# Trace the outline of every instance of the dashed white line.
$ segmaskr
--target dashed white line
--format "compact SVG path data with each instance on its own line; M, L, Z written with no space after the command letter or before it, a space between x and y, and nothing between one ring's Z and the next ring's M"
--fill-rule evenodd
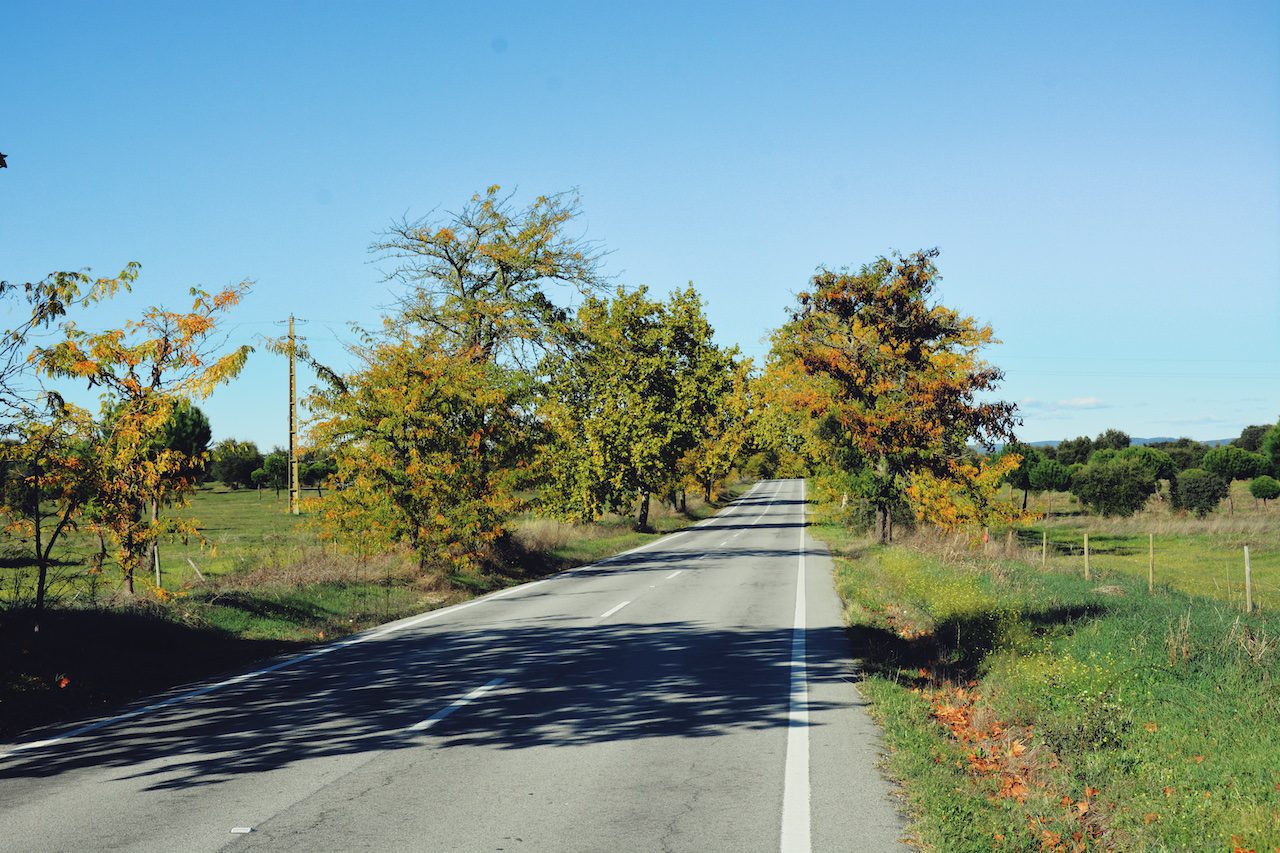
M428 729L451 714L455 711L481 696L503 682L504 678L495 678L487 683L474 689L434 714L430 717L419 722L409 727L408 731L418 732Z
M672 574L667 575L665 579L671 579L676 577L681 574L683 570L677 570L671 573Z
M725 540L719 543L716 547L722 547L728 543L730 539L725 539Z
M600 616L599 619L604 619L616 613L631 602L629 601L625 601L610 609Z

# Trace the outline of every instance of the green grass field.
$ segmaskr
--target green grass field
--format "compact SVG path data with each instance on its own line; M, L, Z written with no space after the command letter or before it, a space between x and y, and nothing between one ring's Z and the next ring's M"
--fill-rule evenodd
M1214 579L1243 538L1259 545L1265 577L1275 580L1274 529L1262 514L1251 517L1237 504L1237 515L1184 520L1152 511L1128 520L1104 520L1073 515L1052 516L1042 526L1064 551L1039 566L1039 526L1025 535L1038 547L1006 549L1001 535L987 546L922 532L908 546L877 547L837 526L821 524L812 528L837 554L836 580L865 677L861 686L892 750L888 768L904 784L914 818L912 830L923 848L942 850L1271 850L1280 848L1280 740L1273 735L1280 710L1280 626L1269 608L1246 616L1227 578ZM1085 582L1081 555L1064 553L1087 530L1102 543ZM1147 593L1145 528L1157 522L1157 589Z

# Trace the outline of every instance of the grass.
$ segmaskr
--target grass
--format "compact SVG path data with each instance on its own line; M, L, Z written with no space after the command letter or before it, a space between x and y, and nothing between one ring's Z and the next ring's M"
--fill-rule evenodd
M568 524L531 516L513 519L506 564L480 574L423 573L407 552L355 558L324 544L307 517L287 514L287 499L268 492L229 491L221 487L198 490L185 512L199 519L202 532L217 551L191 543L162 543L163 592L151 589L130 603L115 595L119 572L109 564L101 577L87 573L88 560L98 543L86 536L71 536L61 553L51 590L54 605L41 621L41 632L33 635L29 608L35 571L11 537L5 544L9 555L0 568L0 674L0 739L35 725L81 714L182 682L192 681L267 655L350 634L390 620L444 606L563 569L586 564L645 543L714 513L719 507L691 497L684 514L654 502L650 521L655 533L636 533L631 519L613 516L595 524ZM735 497L744 487L734 486L726 497Z
M1246 616L1225 602L1165 588L1148 595L1144 581L1122 571L1087 583L1079 573L1045 570L1014 555L995 557L956 549L953 539L921 535L912 546L872 546L831 524L813 527L836 553L836 581L866 674L860 688L870 701L892 751L888 769L906 784L919 845L936 850L1270 850L1280 847L1280 740L1273 735L1280 708L1280 625L1263 613Z
M1153 499L1143 511L1129 518L1105 518L1084 514L1071 495L1059 494L1037 497L1028 508L1042 512L1053 509L1039 521L1016 531L1019 543L1039 554L1042 532L1048 536L1051 568L1083 572L1083 535L1090 535L1090 569L1146 579L1148 570L1148 535L1154 539L1154 578L1156 585L1165 585L1190 595L1214 598L1242 607L1244 600L1244 546L1250 547L1254 603L1266 610L1280 609L1280 506L1261 507L1249 494L1246 482L1233 483L1234 512L1229 512L1227 503L1203 519L1172 512L1166 503ZM992 531L995 538L1002 538L1007 531Z

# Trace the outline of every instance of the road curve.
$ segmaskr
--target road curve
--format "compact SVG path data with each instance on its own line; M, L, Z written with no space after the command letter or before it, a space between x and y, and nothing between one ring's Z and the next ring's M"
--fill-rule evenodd
M38 742L0 746L0 848L27 851L112 850L772 851L893 850L903 830L889 787L876 770L879 742L851 680L854 672L825 549L805 535L802 480L763 481L716 517L616 558L386 626L249 673L158 698L125 714Z

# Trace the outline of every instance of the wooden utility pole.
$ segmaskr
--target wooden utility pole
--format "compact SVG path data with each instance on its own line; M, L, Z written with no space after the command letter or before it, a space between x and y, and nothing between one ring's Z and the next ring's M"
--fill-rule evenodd
M300 497L297 450L297 409L295 360L296 346L294 328L294 317L291 313L288 323L289 391L289 498L290 512L297 516L300 512L299 501Z

